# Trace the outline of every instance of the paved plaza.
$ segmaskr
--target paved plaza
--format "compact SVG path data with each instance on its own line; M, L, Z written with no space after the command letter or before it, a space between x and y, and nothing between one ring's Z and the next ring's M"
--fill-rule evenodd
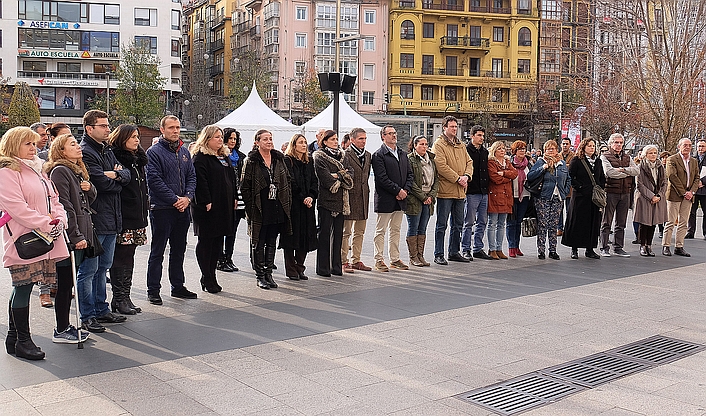
M640 258L636 246L627 245L632 258L609 258L569 260L569 249L560 248L561 261L537 260L534 239L522 239L523 258L426 267L386 273L357 271L342 277L321 278L314 275L314 254L307 258L309 281L290 281L283 276L283 263L280 251L275 279L281 287L269 291L257 289L253 272L248 267L246 228L241 223L234 261L242 270L217 276L224 290L216 295L200 292L197 301L171 298L166 288L162 289L163 307L147 303L145 275L148 247L138 248L132 300L145 311L101 334L92 334L84 349L51 342L54 310L41 308L36 294L32 298L31 323L34 340L47 354L45 361L31 362L0 353L0 414L6 415L389 415L490 415L494 413L454 397L459 394L659 334L690 342L706 344L706 277L704 271L706 240L687 240L686 248L693 256ZM525 415L706 415L706 353L701 353L593 388L530 411ZM199 274L194 255L195 239L190 236L187 258L187 288L197 290ZM4 268L0 272L0 304L7 305L10 288L10 276ZM372 213L362 260L371 265L374 217ZM432 258L433 218L425 257ZM0 331L7 331L7 315L3 308Z

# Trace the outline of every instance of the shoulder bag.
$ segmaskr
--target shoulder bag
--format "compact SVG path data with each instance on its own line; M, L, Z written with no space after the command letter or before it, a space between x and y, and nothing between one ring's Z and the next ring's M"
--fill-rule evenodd
M605 190L596 184L593 173L590 169L585 159L581 158L582 162L591 180L593 186L592 189L592 202L600 208L604 208L607 203L607 195Z
M49 252L54 248L54 244L50 236L44 236L37 229L20 236L14 240L14 245L18 254L21 259L28 260L41 256ZM51 215L51 205L49 195L46 191L48 209L49 214ZM8 223L4 224L7 229L9 235L12 239L13 235ZM46 185L42 179L40 179L46 190Z

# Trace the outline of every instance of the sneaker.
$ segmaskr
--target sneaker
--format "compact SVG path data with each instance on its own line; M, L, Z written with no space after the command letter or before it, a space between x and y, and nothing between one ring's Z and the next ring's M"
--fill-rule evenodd
M78 330L74 326L70 325L70 326L60 333L54 328L52 340L55 343L62 343L77 344L79 341L78 334ZM81 342L85 342L91 333L81 330Z
M377 260L375 264L375 269L382 272L389 272L389 268L388 267L384 262L383 260Z
M620 257L630 257L630 254L626 252L621 248L618 248L613 250L613 254Z
M601 249L600 251L600 255L603 257L611 257L611 254L610 254L608 249Z
M172 289L171 294L172 297L186 299L195 299L197 298L197 294L188 290L185 286L180 286L182 287Z
M405 264L400 260L396 260L398 261L391 262L390 267L401 270L405 270L409 269L409 266Z

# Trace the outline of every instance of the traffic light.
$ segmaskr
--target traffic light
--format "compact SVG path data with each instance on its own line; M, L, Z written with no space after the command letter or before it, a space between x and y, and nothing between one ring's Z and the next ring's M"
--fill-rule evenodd
M460 112L460 108L461 104L460 103L456 103L455 108L456 106L456 112Z
M390 103L391 99L390 94L386 92L384 95L384 98L386 103Z

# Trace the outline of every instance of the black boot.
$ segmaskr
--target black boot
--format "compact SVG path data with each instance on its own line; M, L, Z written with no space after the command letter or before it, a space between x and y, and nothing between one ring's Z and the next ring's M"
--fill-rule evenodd
M7 335L5 343L6 347L7 354L15 354L15 346L17 339L17 333L13 317L11 305L11 301L10 300L8 308L9 322Z
M274 262L276 251L276 246L274 242L271 244L267 244L265 248L266 265L265 278L270 288L276 288L278 287L277 283L273 280L272 271L274 267Z
M202 276L200 280L202 289L203 291L207 291L214 294L219 292L223 289L217 284L215 276L206 277L208 276Z
M253 264L253 267L256 273L257 283L258 287L265 289L269 289L270 285L265 278L266 270L265 251L264 247L259 249L253 247L251 250L251 260Z
M124 315L135 315L136 311L129 304L126 299L126 293L129 293L129 286L126 290L126 278L128 273L128 269L121 267L112 267L110 271L112 281L111 286L113 294L113 297L111 301L111 306L112 312L117 312Z
M40 348L35 345L30 336L29 321L29 306L22 308L13 308L12 311L14 322L17 333L17 340L15 346L15 355L18 357L30 360L40 360L45 358L45 353Z
M571 259L578 259L578 248L574 247L572 247L571 252Z
M141 313L142 309L134 305L130 297L132 284L133 273L133 269L126 269L125 283L124 287L125 287L124 297L130 307L130 308L134 309L136 313Z

